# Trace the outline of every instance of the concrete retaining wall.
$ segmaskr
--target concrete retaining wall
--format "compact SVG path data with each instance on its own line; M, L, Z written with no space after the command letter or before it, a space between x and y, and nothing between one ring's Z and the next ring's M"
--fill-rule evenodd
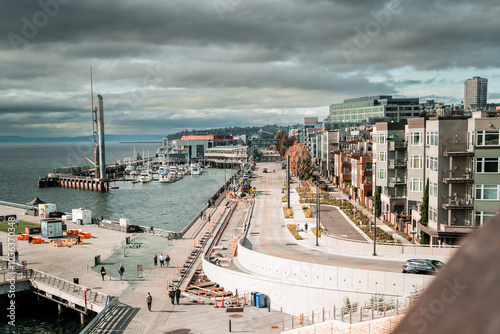
M252 274L232 270L220 267L203 259L203 268L206 275L229 291L254 291L261 292L269 296L271 300L271 308L291 314L297 314L316 310L333 305L343 305L343 298L348 296L351 301L367 301L376 294L387 296L386 299L409 294L428 285L433 278L432 276L414 275L389 272L355 269L295 261L253 251L243 247L239 242L238 247L238 260L243 267L252 272Z

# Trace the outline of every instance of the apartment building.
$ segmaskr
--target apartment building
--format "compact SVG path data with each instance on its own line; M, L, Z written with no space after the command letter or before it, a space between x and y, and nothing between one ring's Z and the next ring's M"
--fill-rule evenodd
M376 176L375 185L381 187L381 213L384 220L391 221L390 213L401 213L407 211L407 155L406 151L409 140L405 134L405 123L382 122L375 124L373 133L374 151L374 159L376 163ZM415 140L414 144L419 144Z

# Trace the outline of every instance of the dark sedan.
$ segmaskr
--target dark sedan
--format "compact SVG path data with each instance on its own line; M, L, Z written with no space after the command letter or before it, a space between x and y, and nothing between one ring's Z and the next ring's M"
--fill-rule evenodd
M435 274L438 269L445 264L438 260L411 259L406 261L402 268L403 268L402 273L424 274Z

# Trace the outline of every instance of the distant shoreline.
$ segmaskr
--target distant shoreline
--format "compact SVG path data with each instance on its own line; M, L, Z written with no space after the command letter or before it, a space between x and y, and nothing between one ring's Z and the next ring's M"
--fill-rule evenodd
M119 143L160 143L160 144L163 142L159 141L119 141Z

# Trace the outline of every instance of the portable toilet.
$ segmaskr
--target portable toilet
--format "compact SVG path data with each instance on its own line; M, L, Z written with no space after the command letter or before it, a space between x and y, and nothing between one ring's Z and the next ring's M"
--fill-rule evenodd
M88 210L80 208L78 209L72 209L72 222L81 225L88 225L92 224L92 214L91 210Z
M258 308L262 308L266 307L266 295L262 293L256 293L255 297L256 307Z
M39 204L39 216L45 218L47 218L49 214L49 213L57 211L56 204L48 203L41 203L43 204Z
M41 233L42 237L51 238L55 238L62 237L63 235L62 222L61 220L51 219L43 219L40 221L41 227Z

